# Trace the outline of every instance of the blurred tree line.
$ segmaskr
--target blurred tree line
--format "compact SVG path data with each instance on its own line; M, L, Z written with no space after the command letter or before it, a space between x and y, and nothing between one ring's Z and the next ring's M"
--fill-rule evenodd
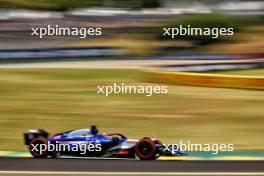
M99 7L108 7L125 8L132 9L149 8L153 8L160 7L161 5L160 0L0 0L0 7L3 8L22 8L26 9L43 10L61 11L65 11L70 9L77 8Z

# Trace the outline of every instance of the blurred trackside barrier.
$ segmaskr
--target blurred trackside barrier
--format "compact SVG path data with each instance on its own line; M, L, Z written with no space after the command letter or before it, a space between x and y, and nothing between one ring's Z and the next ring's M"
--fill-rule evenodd
M151 82L158 83L162 83L176 85L176 84L189 85L201 86L218 87L234 88L255 89L264 90L264 77L254 76L239 76L227 75L223 75L200 73L176 72L172 71L165 71L157 70L148 69L144 70L146 80Z

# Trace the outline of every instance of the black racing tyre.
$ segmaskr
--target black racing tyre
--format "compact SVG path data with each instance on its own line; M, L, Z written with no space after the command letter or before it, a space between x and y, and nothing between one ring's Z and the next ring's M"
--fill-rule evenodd
M47 158L48 156L48 142L47 138L34 138L31 142L29 146L30 153L31 153L34 158Z
M157 148L153 141L149 138L144 138L137 142L137 143L135 147L135 153L136 157L137 157L142 160L154 160L159 157L157 150Z

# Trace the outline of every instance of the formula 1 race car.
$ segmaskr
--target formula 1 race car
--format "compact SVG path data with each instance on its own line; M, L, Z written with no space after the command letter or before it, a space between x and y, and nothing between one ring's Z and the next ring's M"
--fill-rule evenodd
M38 158L46 158L48 157L59 158L62 156L85 157L120 158L132 158L144 160L154 160L160 156L164 155L167 156L173 156L186 155L182 150L167 147L158 140L154 138L145 137L139 140L129 139L123 135L119 133L102 134L98 134L98 130L95 125L89 129L81 129L69 131L57 134L49 138L47 132L41 129L34 130L30 130L24 134L24 141L33 157Z

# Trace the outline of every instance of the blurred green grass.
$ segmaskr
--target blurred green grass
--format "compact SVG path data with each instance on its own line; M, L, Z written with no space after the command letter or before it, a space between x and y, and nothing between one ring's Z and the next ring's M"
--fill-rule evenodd
M180 139L185 141L189 140L193 143L231 143L235 144L235 150L263 150L264 118L264 93L263 91L185 86L168 86L169 94L156 95L149 97L142 95L110 95L108 98L101 94L97 94L97 85L113 84L113 82L145 85L149 83L143 82L144 76L142 72L135 70L71 69L0 69L0 150L24 150L27 148L23 145L22 134L29 129L36 128L42 128L52 133L79 128L88 128L92 124L96 124L102 132L120 132L131 138L140 138L146 136L155 136L165 143L178 143Z
M221 74L234 75L249 76L264 76L264 69L248 69L246 70L240 70L224 71L219 71L213 72L211 73Z
M115 176L118 174L104 174L106 173L101 174L97 173L94 174L90 173L92 174L86 173L88 174L83 173L81 174L75 173L77 174L71 174L67 173L63 174L59 173L61 174L54 173L54 174L47 173L49 174L43 173L39 174L36 175L46 176L55 176L59 175L64 176L77 176L90 175L103 176L107 175L108 176ZM128 174L124 173L124 174L122 173L123 176L137 175L138 176L153 176L154 174L145 174L147 173L141 174L133 174L133 171L132 174ZM1 174L1 176L16 176L21 174L13 174L7 173L5 174ZM37 174L27 174L24 173L20 175L29 176L34 176ZM180 176L184 176L185 174L184 175L174 174L168 174L171 175ZM154 175L157 176L164 176L164 174L156 174ZM187 174L190 176L192 176L192 175ZM193 176L194 176L198 175L196 174L194 175ZM120 175L119 173L118 175ZM228 176L227 174L226 176Z
M92 175L94 174L70 174L66 173L68 174L58 174L64 176L64 175L69 176L76 176L81 175L79 176L86 175ZM47 174L44 173L39 175L44 176L56 176L59 175L55 173L53 174L49 174L51 173ZM100 174L96 173L96 174L93 175L101 176L106 176L104 175L112 176L116 176L116 174ZM153 176L153 174L149 174L143 173L145 174L135 174L138 176ZM1 174L1 176L17 176L17 174L11 174L7 173L9 174ZM34 176L37 174L24 174L22 175L30 176ZM176 174L171 174L169 175L182 176L186 175L186 174L182 175ZM154 174L157 176L164 176L164 174ZM124 174L126 173L122 174L124 176L129 176L132 174ZM232 174L228 175L225 176L232 176ZM192 175L195 176L197 175L197 174ZM189 176L193 176L191 175L190 175L188 174ZM257 174L260 176L262 175L261 173L261 175ZM221 175L220 173L219 176ZM213 175L215 175L214 173Z

